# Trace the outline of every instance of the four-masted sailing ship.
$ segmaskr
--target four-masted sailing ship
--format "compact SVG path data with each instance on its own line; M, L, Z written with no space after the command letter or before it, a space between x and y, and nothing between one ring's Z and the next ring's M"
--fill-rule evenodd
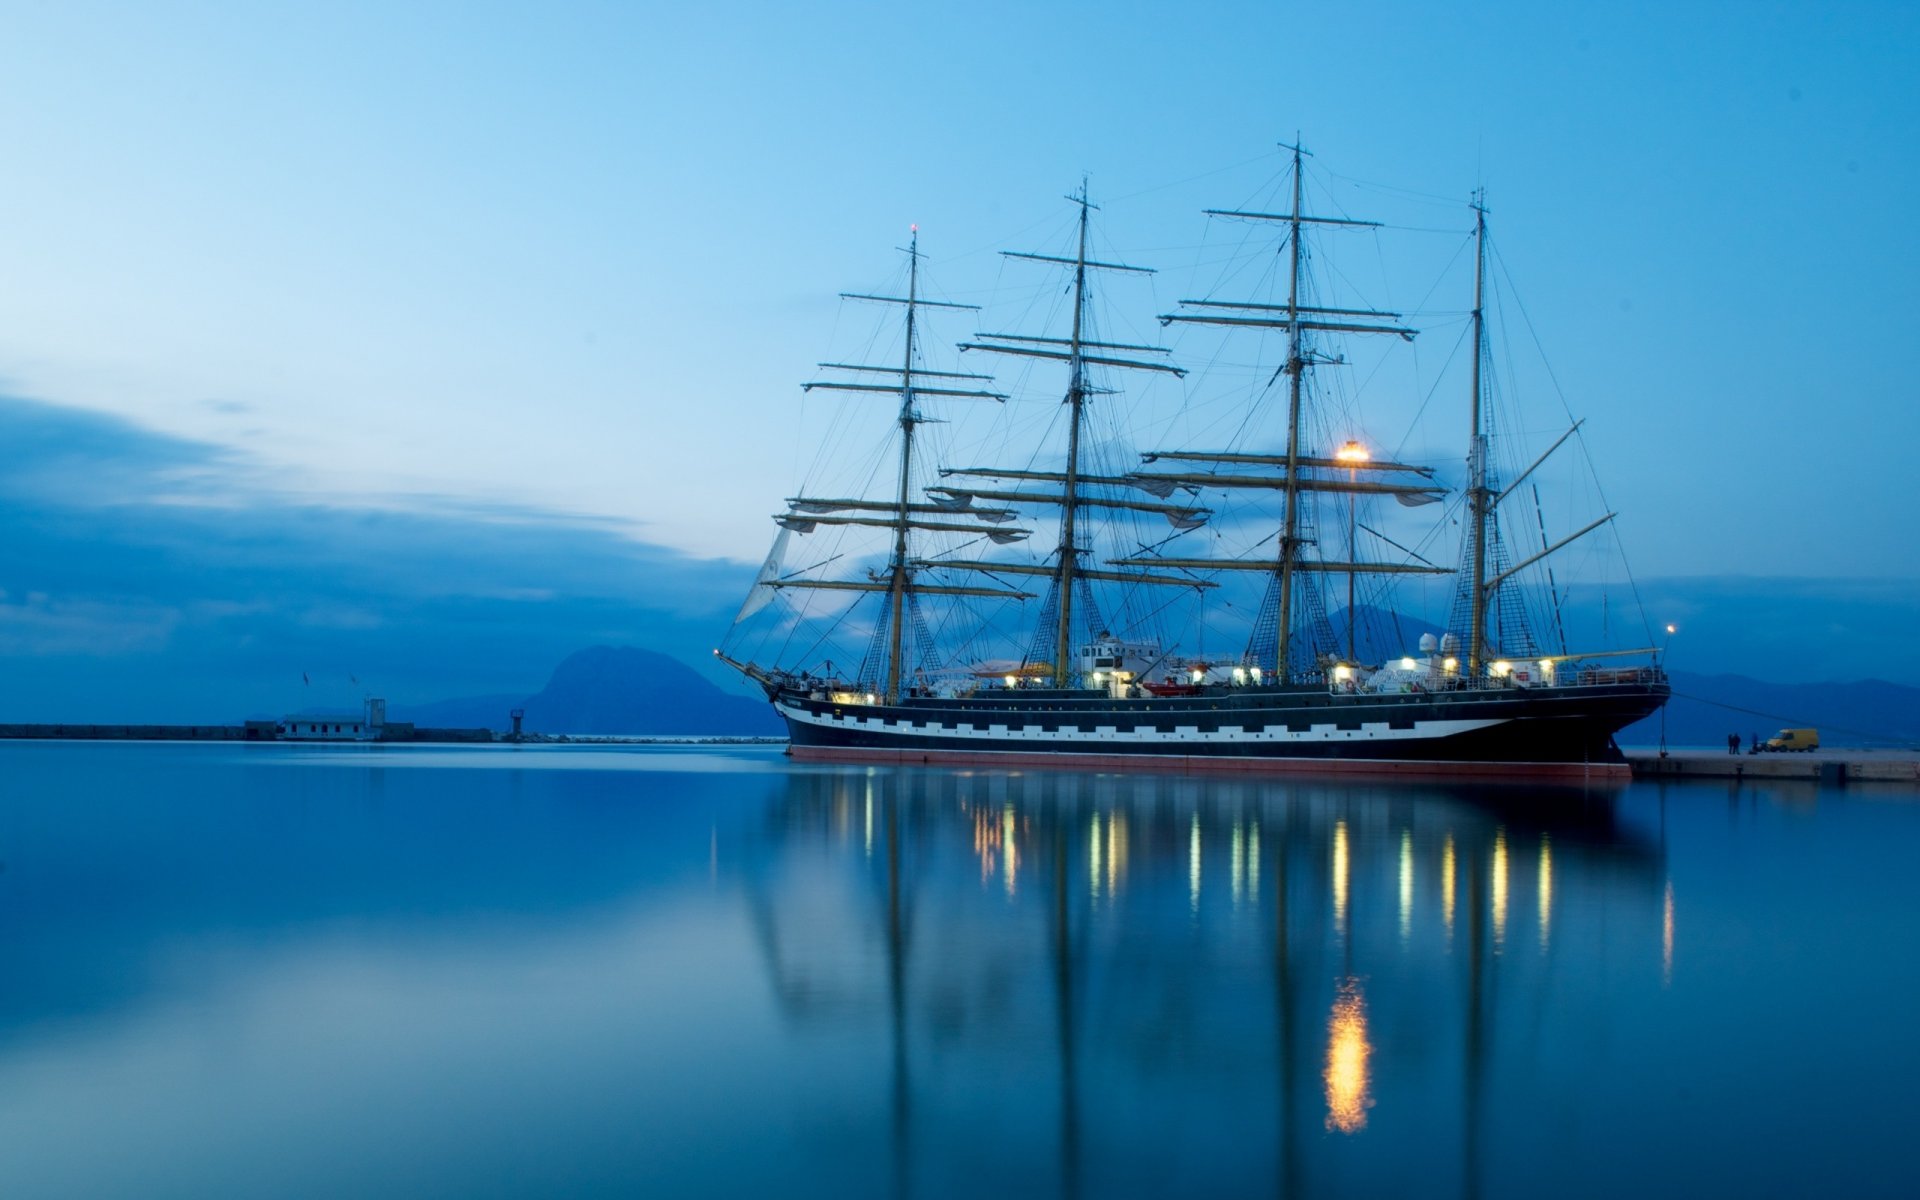
M1546 652L1528 625L1520 575L1613 519L1610 513L1547 545L1518 559L1501 533L1503 505L1574 430L1503 484L1490 461L1485 400L1487 209L1476 193L1468 448L1459 564L1441 567L1407 549L1399 561L1361 561L1352 506L1364 498L1420 506L1446 497L1432 467L1377 459L1359 443L1315 445L1308 382L1315 368L1345 361L1321 348L1325 338L1416 335L1395 312L1325 306L1306 288L1306 235L1377 224L1304 211L1303 148L1292 146L1291 203L1284 212L1209 208L1208 216L1281 229L1286 298L1184 300L1159 322L1283 337L1284 446L1149 450L1132 469L1106 466L1089 456L1087 414L1110 371L1184 376L1166 347L1101 339L1091 312L1091 273L1149 274L1145 268L1088 257L1091 205L1081 185L1073 255L1003 251L1009 258L1069 274L1070 322L1063 334L975 334L960 350L1033 360L1064 370L1064 448L1016 466L941 466L937 484L915 478L916 437L930 403L1007 401L984 373L927 370L919 353L925 314L974 307L922 296L917 230L909 247L905 295L842 294L898 308L905 330L899 364L832 363L807 388L896 396L899 457L886 497L801 495L789 499L774 546L733 628L784 597L840 592L879 603L845 607L842 619L865 622L867 650L860 669L762 664L718 648L714 654L761 685L789 728L795 758L927 763L1519 773L1624 772L1615 733L1658 710L1670 692L1656 649ZM1110 629L1094 585L1132 596L1168 589L1203 593L1247 575L1266 584L1243 652L1203 662L1135 628ZM1417 650L1366 663L1356 640L1355 581L1453 575L1456 595L1446 631L1422 636ZM1239 557L1182 556L1163 549L1215 517L1203 496L1271 496L1279 510L1260 553ZM988 663L976 629L942 652L927 606L1040 602L1022 658ZM786 569L790 541L828 526L888 533L885 565L858 578L822 578L817 568ZM1035 509L1058 513L1051 551L1020 562L981 556L978 546L1018 546L1035 532L1016 523ZM1347 503L1346 558L1327 558L1317 499ZM1133 550L1100 557L1093 532L1115 520L1132 519ZM1328 581L1346 584L1345 645L1327 620ZM1167 537L1139 541L1139 521L1164 518Z

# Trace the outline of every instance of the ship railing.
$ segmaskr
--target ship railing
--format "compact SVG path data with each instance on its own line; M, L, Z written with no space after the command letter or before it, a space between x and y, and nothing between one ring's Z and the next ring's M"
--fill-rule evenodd
M1357 687L1334 685L1332 689L1336 694L1353 693L1369 695L1426 694L1473 690L1475 686L1470 680L1460 675L1432 674L1377 682L1368 680Z
M1588 667L1573 671L1558 672L1549 677L1524 679L1509 675L1484 677L1477 685L1478 690L1546 690L1555 688L1632 685L1648 685L1665 681L1666 675L1660 667Z
M1522 678L1510 673L1498 675L1488 673L1476 679L1461 673L1431 674L1403 679L1395 683L1369 686L1368 681L1359 678L1329 679L1326 686L1334 695L1475 692L1540 691L1572 687L1617 686L1646 686L1666 682L1666 674L1660 667L1589 667L1545 677Z
M1356 680L1334 680L1329 683L1329 690L1336 695L1362 694L1375 695L1442 693L1471 690L1473 685L1465 678L1457 674L1441 674L1401 680L1394 684L1370 685L1368 681ZM1491 681L1490 686L1511 686L1507 680Z
M1633 667L1590 667L1577 672L1573 682L1578 686L1598 686L1643 685L1666 682L1666 674L1662 668L1655 666Z

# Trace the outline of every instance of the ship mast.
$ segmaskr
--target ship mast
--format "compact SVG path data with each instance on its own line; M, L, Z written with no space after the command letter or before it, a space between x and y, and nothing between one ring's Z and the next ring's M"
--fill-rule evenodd
M1288 333L1288 355L1285 369L1289 377L1289 405L1286 476L1278 577L1277 672L1280 683L1289 682L1290 642L1294 564L1298 542L1298 521L1300 433L1304 364L1301 353L1303 331L1299 321L1299 284L1302 256L1303 149L1296 138L1293 150L1292 208L1289 223L1290 270L1286 317ZM1349 625L1354 618L1348 613Z
M864 581L783 578L766 584L770 587L887 593L885 699L890 704L900 700L904 635L911 595L923 594L1027 599L1027 594L1002 588L932 586L915 582L911 531L983 535L1000 544L1027 537L1028 531L997 526L1016 515L1010 510L913 502L912 462L916 427L925 421L916 405L921 396L1006 400L1005 394L978 389L976 382L990 380L988 375L917 368L919 310L926 308L977 311L978 306L923 299L918 290L917 229L914 225L907 253L909 260L907 296L843 293L841 298L904 306L905 346L900 367L836 363L819 363L822 370L894 377L885 383L829 379L804 383L803 390L823 389L899 395L898 421L902 436L895 498L886 502L846 498L791 497L789 511L774 518L785 529L805 534L821 525L884 528L893 534L886 575Z
M1476 256L1474 303L1472 314L1473 355L1471 361L1471 423L1469 449L1469 484L1466 495L1472 519L1467 678L1478 683L1487 664L1487 614L1498 588L1524 571L1612 521L1617 514L1610 512L1508 567L1490 559L1487 542L1501 503L1578 430L1583 422L1577 421L1502 489L1498 489L1489 463L1490 438L1485 428L1486 414L1482 365L1486 348L1484 306L1487 227L1484 191L1477 191L1470 205L1476 214L1475 234ZM1498 573L1488 576L1490 564Z
M1073 267L1074 301L1069 338L977 333L983 341L962 343L959 348L1063 361L1069 366L1065 403L1070 407L1066 463L1063 471L1007 471L984 468L950 469L942 474L1038 480L1062 485L1058 493L997 493L1010 501L1059 505L1062 511L1060 542L1051 575L1058 615L1052 636L1054 686L1069 687L1073 668L1071 639L1074 589L1083 579L1196 586L1193 580L1083 569L1079 561L1078 513L1082 507L1099 506L1162 512L1174 523L1202 520L1204 510L1081 495L1082 483L1129 484L1129 480L1084 475L1079 466L1086 400L1091 391L1087 379L1088 365L1151 370L1183 377L1185 371L1168 364L1087 353L1091 350L1165 354L1163 347L1093 341L1086 338L1089 269L1148 274L1152 269L1091 260L1087 256L1090 213L1092 209L1084 177L1079 192L1066 198L1079 207L1075 257L1004 251L1004 256ZM934 562L926 565L981 570L996 569L992 563ZM951 495L973 495L969 492L947 489Z
M1277 561L1258 563L1230 560L1136 558L1117 560L1117 565L1146 565L1151 562L1188 569L1264 570L1274 575L1277 594L1277 681L1289 682L1295 581L1299 573L1446 573L1445 569L1404 564L1301 562L1300 511L1304 492L1391 493L1410 503L1422 503L1438 494L1432 484L1398 484L1357 479L1358 472L1422 470L1395 463L1369 463L1364 466L1309 453L1301 444L1305 373L1310 367L1344 361L1315 354L1305 341L1308 331L1393 334L1410 341L1417 331L1397 324L1400 314L1385 311L1321 307L1302 303L1301 288L1305 258L1303 234L1306 226L1377 228L1380 222L1306 215L1304 211L1303 161L1308 152L1297 142L1282 147L1292 152L1291 210L1285 213L1207 209L1208 216L1284 223L1288 228L1289 276L1286 304L1184 299L1182 305L1197 309L1230 310L1256 315L1231 316L1205 311L1161 315L1161 324L1183 323L1258 329L1284 329L1287 334L1288 417L1285 455L1226 452L1160 452L1147 456L1147 461L1165 458L1284 468L1284 476L1242 474L1137 472L1131 477L1143 484L1221 487L1268 487L1282 492L1283 512ZM1310 472L1340 468L1345 479L1329 479Z
M1070 347L1070 368L1067 402L1070 408L1068 452L1063 483L1063 503L1057 577L1058 613L1055 662L1056 686L1067 687L1069 678L1072 605L1078 554L1075 531L1078 502L1079 449L1086 390L1082 342L1086 297L1086 256L1089 210L1085 178L1078 197L1078 233L1074 283L1074 303Z
M1476 257L1474 301L1472 313L1471 418L1469 449L1469 484L1467 499L1473 522L1473 558L1470 597L1470 631L1467 679L1477 681L1484 661L1485 618L1487 605L1486 568L1486 531L1492 503L1486 467L1487 446L1482 428L1482 362L1484 346L1484 289L1486 214L1483 190L1476 193L1471 205L1476 215L1475 243Z
M909 284L906 308L900 411L901 448L894 549L890 566L889 639L885 693L887 704L897 703L900 693L901 657L904 611L910 576L908 567L911 472L914 433L918 418L914 409L914 362L916 347L916 311L919 303L917 281L919 259L916 224L911 231L909 249Z

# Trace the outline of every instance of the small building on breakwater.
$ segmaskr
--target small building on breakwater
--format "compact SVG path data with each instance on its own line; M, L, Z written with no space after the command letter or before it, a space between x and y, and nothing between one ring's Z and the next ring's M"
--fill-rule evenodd
M380 698L367 698L358 712L350 710L311 710L290 714L281 720L276 727L276 739L294 741L337 741L360 742L411 739L414 728L411 723L397 723L390 726L386 719L386 701Z

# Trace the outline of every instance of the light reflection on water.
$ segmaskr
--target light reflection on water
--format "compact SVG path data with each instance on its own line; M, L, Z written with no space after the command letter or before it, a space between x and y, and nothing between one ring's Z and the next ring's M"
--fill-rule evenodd
M1326 1128L1349 1134L1364 1129L1367 1119L1366 1110L1373 1105L1369 1087L1368 1061L1373 1049L1368 1038L1365 1004L1359 980L1349 977L1339 983L1328 1027L1328 1042L1325 1072L1327 1113Z
M1916 1049L1906 1008L1920 971L1904 922L1920 896L1904 861L1920 829L1920 807L1840 791L1640 786L1614 791L793 766L765 750L472 749L351 756L265 748L0 744L0 1195L580 1195L1383 1194L1904 1192Z
M1538 881L1538 914L1540 947L1543 952L1549 949L1550 943L1552 904L1552 849L1550 836L1543 836L1539 850Z

